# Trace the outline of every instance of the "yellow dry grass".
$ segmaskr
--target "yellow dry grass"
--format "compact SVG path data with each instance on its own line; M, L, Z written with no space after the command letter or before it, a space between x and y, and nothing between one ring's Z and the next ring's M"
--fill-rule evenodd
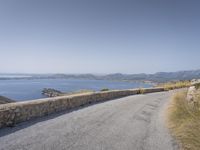
M157 85L160 87L164 87L165 90L171 90L181 88L188 87L192 84L191 83L190 81L179 81L175 82L169 82Z
M167 116L168 114L168 125L171 130L172 133L180 143L180 146L182 150L200 150L200 103L200 99L198 96L196 103L190 104L192 103L188 103L186 99L187 91L181 91L183 92L176 93L173 97L171 101L170 105L168 109Z

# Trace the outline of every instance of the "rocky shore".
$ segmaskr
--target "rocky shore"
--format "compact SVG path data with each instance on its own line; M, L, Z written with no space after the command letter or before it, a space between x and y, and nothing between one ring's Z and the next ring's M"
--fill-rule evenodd
M3 96L0 96L0 104L3 104L15 102L15 101L10 99Z

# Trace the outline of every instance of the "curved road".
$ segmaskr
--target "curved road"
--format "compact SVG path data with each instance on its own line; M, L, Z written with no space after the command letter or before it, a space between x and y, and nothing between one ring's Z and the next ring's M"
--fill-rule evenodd
M20 124L12 128L5 128L0 130L0 150L176 150L177 146L172 138L164 124L164 111L169 100L173 92L159 92L161 93L156 93L141 95L130 96L86 107L69 112L62 113L62 114L45 117L29 122Z

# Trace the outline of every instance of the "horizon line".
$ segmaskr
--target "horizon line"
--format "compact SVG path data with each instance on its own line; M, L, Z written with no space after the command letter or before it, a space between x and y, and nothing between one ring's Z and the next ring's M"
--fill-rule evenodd
M152 73L143 73L145 72L141 73L123 73L119 72L111 73L64 73L60 72L54 73L30 73L10 72L11 73L5 72L0 72L0 75L4 75L2 74L7 75L53 75L58 74L73 75L103 75L118 74L126 75L141 74L149 74L164 73L172 73L179 72L192 71L196 71L200 70L200 69L189 69L191 70L186 70L170 71L160 71Z

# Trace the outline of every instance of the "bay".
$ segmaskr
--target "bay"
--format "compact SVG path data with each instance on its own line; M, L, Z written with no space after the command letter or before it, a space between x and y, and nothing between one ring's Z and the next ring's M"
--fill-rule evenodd
M72 92L82 90L90 90L99 91L104 88L107 88L112 90L117 89L123 89L140 88L145 87L145 88L153 86L150 84L139 82L132 82L118 81L98 80L77 79L15 79L11 79L9 80L0 80L0 95L5 96L11 99L19 101L30 100L42 98L46 97L45 96L41 94L43 88L51 88L64 92Z

